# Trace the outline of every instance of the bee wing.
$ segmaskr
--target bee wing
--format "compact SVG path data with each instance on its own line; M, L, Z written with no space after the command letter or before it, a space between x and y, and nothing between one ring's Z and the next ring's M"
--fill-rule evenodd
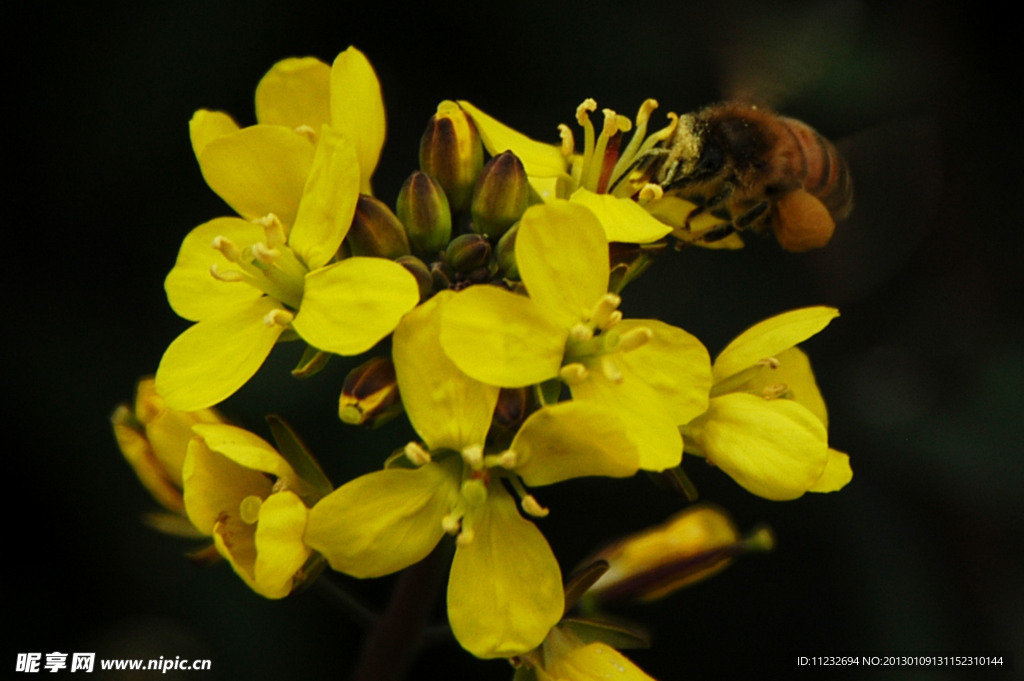
M840 141L837 146L849 164L854 183L854 206L851 216L837 226L832 240L827 247L804 255L803 259L825 295L837 304L862 298L879 289L904 266L935 222L941 187L942 167L937 123L933 119L921 118L870 129Z
M748 0L731 0L713 5L714 20L709 22L709 45L719 70L718 76L725 98L776 108L825 78L827 71L845 58L852 49L863 22L863 6L854 0L837 0L809 5L799 3L795 6L769 5Z

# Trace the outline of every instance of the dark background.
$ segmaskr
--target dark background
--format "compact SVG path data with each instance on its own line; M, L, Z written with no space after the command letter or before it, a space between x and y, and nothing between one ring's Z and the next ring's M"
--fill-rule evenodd
M584 96L631 116L645 96L681 113L720 98L747 82L831 138L846 140L858 190L858 211L825 252L804 258L783 253L768 240L731 255L696 250L670 255L625 295L627 317L659 316L698 335L714 353L747 325L793 306L838 304L843 316L807 345L831 411L831 444L850 453L856 477L843 492L776 504L752 497L695 458L686 463L703 496L729 509L743 530L766 521L777 533L777 551L744 559L717 577L650 607L620 610L653 628L655 648L631 656L659 679L761 678L787 673L809 678L916 679L1001 678L1024 674L1024 594L1020 546L1024 461L1020 448L1024 360L1020 303L1021 78L1007 21L976 3L688 3L443 3L401 8L391 3L184 2L90 3L5 9L7 168L5 183L5 394L7 537L4 555L10 666L17 652L95 652L99 658L209 658L213 671L180 673L180 679L346 679L357 653L362 633L315 588L279 603L256 597L224 565L198 569L181 557L192 546L142 527L138 517L154 506L116 450L107 418L185 325L166 305L161 283L190 227L229 211L202 181L188 142L187 121L197 107L227 110L243 124L253 123L252 92L261 75L279 58L312 54L328 62L352 43L363 49L378 70L388 111L388 140L375 181L376 194L390 203L417 162L417 141L438 100L462 97L535 137L552 141ZM230 417L267 437L263 414L276 411L298 428L337 482L378 466L387 446L337 422L334 402L350 360L334 361L323 374L299 386L288 376L295 348L281 348L254 381L223 407ZM553 514L541 523L566 571L602 540L663 519L682 504L634 481L576 480L538 493ZM796 656L1003 654L1003 669L797 669ZM414 677L508 679L511 672L502 661L477 662L450 644L424 653ZM331 574L377 607L385 602L391 579L362 583ZM396 425L391 436L400 443L411 435Z

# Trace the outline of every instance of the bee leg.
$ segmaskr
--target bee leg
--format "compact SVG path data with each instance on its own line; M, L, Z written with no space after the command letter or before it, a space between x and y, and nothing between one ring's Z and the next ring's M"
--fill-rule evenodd
M706 243L713 243L724 239L737 231L736 227L731 223L722 223L706 231L700 235L699 240Z
M741 230L746 229L767 217L769 205L768 201L762 201L744 212L734 220L734 224L737 230Z

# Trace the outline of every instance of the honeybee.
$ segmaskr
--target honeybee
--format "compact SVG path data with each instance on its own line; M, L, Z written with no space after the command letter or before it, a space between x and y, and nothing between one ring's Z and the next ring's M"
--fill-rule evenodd
M661 186L667 195L677 196L698 205L675 234L681 241L709 244L743 231L765 232L771 229L782 248L796 253L823 247L832 237L836 222L847 217L853 207L853 184L847 163L831 143L803 122L774 113L767 109L737 102L725 102L681 117L673 136L646 158L639 171L642 177Z

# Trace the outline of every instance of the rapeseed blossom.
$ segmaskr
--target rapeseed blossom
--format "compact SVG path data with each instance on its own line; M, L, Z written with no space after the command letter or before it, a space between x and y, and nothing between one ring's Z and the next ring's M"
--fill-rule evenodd
M458 535L448 588L448 615L455 636L466 649L479 657L507 657L536 647L563 612L560 568L538 527L520 515L505 482L520 496L525 512L535 515L546 514L521 484L544 485L580 475L631 476L638 468L638 448L623 435L614 413L588 405L568 404L542 409L529 416L507 450L491 453L486 450L487 436L499 390L462 374L443 354L439 340L440 320L455 293L441 293L406 316L395 331L393 354L399 386L408 416L425 445L412 444L406 449L413 468L397 465L362 476L326 496L311 512L305 541L324 555L334 569L363 578L392 573L424 558L446 533Z
M760 322L738 336L719 354L713 365L714 384L707 411L684 427L688 452L704 457L753 494L774 500L794 499L809 491L834 491L844 486L852 477L847 455L828 446L827 415L824 403L805 354L795 346L820 331L839 314L834 308L819 306L790 311Z
M319 350L344 355L363 353L392 331L399 318L416 304L420 295L414 279L402 266L379 258L336 258L351 224L361 189L366 191L383 139L383 107L375 74L360 53L350 50L339 56L329 74L309 60L289 60L273 68L257 89L258 124L241 129L224 113L199 111L190 123L193 147L207 183L241 216L214 219L194 229L185 239L165 286L170 305L181 316L196 323L169 345L156 374L157 389L172 407L189 411L214 405L234 393L256 372L279 339L299 337ZM331 91L323 87L328 75Z
M620 148L622 134L633 128L629 119L606 108L601 133L596 136L589 114L598 108L595 101L588 99L577 108L576 119L584 129L584 150L577 154L570 128L561 125L562 144L558 146L538 142L501 123L466 101L458 103L471 117L480 133L484 146L492 156L510 149L522 162L534 189L543 201L565 199L588 208L594 213L605 230L608 241L646 243L658 240L671 232L671 227L654 218L631 198L640 190L627 181L627 174L646 152L670 136L675 126L676 116L670 116L670 126L649 136L646 133L650 115L657 106L655 100L647 100L637 114L635 131L625 150ZM652 186L647 191L659 197L660 192Z
M479 381L502 387L527 386L561 378L569 386L573 399L609 407L623 419L630 437L641 447L641 469L659 471L679 465L683 449L677 424L686 423L706 409L711 379L708 354L701 342L685 331L656 320L622 320L618 296L608 293L609 268L607 239L596 217L585 207L561 200L530 208L520 222L515 248L517 265L529 298L492 286L473 286L459 293L445 309L441 329L441 346L458 368Z

